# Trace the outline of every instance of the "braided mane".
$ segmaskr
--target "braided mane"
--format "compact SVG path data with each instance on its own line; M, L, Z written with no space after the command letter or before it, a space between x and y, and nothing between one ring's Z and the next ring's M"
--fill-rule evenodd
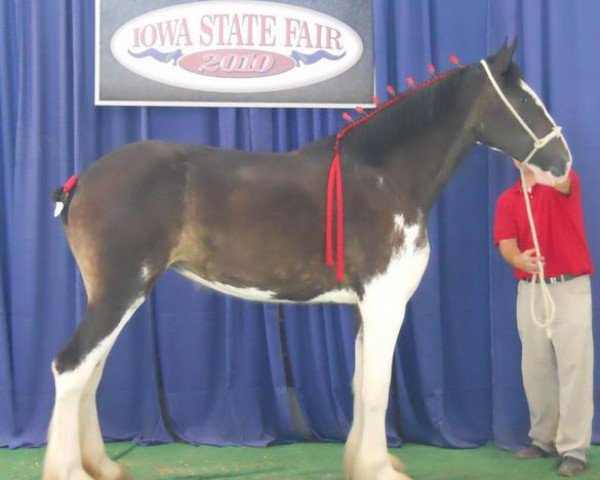
M342 139L340 145L344 151L346 148L363 153L362 159L371 164L377 164L383 155L391 146L411 140L428 132L431 124L443 120L445 113L453 111L454 102L457 97L455 93L461 84L460 80L468 67L464 67L451 70L424 82L391 98L374 110L341 129L336 137Z
M394 129L394 135L374 135L369 126L374 118L380 117L383 112L390 112L390 107L410 98L434 85L454 87L456 82L449 83L443 80L454 79L459 77L458 73L465 71L467 67L459 67L446 72L421 83L415 87L389 99L372 111L344 126L336 135L328 181L327 194L325 253L327 267L336 265L336 278L340 283L344 275L344 219L342 173L341 169L340 154L341 141L350 132L356 130L359 140L363 140L363 148L370 152L371 161L377 161L378 157L377 152L381 150L383 138L392 138L412 133L411 122L407 123L407 128L399 129L391 122L384 122L384 129ZM334 261L333 248L333 216L334 199L336 207L336 261ZM426 113L432 117L431 103L425 106L420 104L414 107L420 111L427 109ZM431 89L431 95L425 98L429 100L435 99L438 89ZM417 123L416 128L420 127L419 121L412 124ZM360 136L361 129L365 133ZM356 128L362 126L366 128Z
M459 72L463 71L467 67L458 67L422 82L414 87L404 91L395 96L392 97L382 104L380 104L374 109L363 116L343 127L336 136L338 138L342 138L349 131L356 127L366 123L374 117L391 106L413 96L418 93L427 88L453 76Z

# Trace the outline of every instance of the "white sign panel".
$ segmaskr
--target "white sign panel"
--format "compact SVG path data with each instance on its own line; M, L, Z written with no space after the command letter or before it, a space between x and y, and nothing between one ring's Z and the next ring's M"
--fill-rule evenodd
M108 105L321 106L344 108L357 105L370 105L373 93L372 10L370 0L351 2L328 1L290 2L247 0L212 0L185 3L169 1L123 2L116 0L97 0L96 104ZM301 4L310 2L310 8Z

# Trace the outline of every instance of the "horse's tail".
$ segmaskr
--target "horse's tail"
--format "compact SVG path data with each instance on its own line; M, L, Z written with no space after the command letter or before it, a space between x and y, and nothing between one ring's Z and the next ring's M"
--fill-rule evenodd
M72 175L62 186L58 188L52 193L51 198L55 203L54 217L58 217L60 215L65 224L67 221L68 208L71 200L76 190L77 182L78 179L76 175Z

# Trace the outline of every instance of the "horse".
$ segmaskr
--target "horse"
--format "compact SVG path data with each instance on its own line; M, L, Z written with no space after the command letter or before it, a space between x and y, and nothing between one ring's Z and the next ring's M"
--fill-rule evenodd
M345 477L354 480L408 480L402 461L388 454L384 420L388 401L393 353L407 304L421 280L429 258L427 217L439 194L467 153L480 142L528 164L542 183L551 184L567 175L573 160L564 137L538 97L523 80L514 59L516 40L479 62L457 68L389 100L336 134L287 153L261 153L148 140L126 145L99 159L55 194L69 247L79 267L87 295L87 308L74 333L51 363L56 392L43 470L43 480L122 480L131 478L128 472L105 453L96 407L96 393L109 352L127 322L149 294L158 277L169 268L206 287L241 298L266 302L324 302L357 305L360 317L355 344L355 370L353 378L353 421L344 450ZM332 254L334 237L337 245L336 271L324 259Z

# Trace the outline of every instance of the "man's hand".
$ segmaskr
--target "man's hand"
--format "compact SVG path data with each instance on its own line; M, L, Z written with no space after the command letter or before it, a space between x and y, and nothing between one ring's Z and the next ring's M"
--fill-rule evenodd
M522 252L518 248L516 239L508 239L499 241L499 247L502 257L512 266L525 272L533 274L539 273L539 262L544 263L545 259L541 256L537 256L534 248L526 250Z
M568 174L564 178L559 181L556 182L553 186L554 189L561 193L565 195L569 195L571 190L571 180Z
M522 252L513 259L515 267L523 271L533 274L539 273L539 263L545 262L544 257L540 256L537 256L534 248L532 248Z
M571 190L571 180L568 174L560 178L556 178L549 172L543 171L537 166L530 164L524 165L513 157L513 163L517 169L522 170L525 176L525 180L528 188L530 188L537 183L548 186L565 195L569 195Z

